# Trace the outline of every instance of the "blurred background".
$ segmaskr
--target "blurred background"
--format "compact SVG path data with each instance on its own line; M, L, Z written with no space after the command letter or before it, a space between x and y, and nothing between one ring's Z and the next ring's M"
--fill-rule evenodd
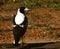
M17 9L22 6L23 6L27 7L31 9L31 11L27 12L26 15L28 19L28 24L29 22L28 28L25 34L23 39L24 43L34 43L47 42L51 42L52 41L53 42L60 41L60 0L0 0L0 43L12 43L14 39L13 32L12 31L13 27L12 29L13 23L12 23L14 15L16 15Z

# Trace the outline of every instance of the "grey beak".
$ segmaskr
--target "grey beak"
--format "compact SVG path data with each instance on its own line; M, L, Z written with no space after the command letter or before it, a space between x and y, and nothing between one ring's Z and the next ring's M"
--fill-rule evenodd
M30 11L30 9L29 8L25 8L24 11Z

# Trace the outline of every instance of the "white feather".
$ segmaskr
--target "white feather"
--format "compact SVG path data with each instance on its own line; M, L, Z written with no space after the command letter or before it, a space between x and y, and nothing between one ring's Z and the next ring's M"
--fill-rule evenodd
M14 39L13 44L15 44L15 40ZM18 44L22 43L20 42L19 40Z
M17 14L15 18L15 22L18 26L19 25L23 22L25 17L24 14L20 13L19 9L18 8Z
M14 39L13 44L15 44L15 40Z

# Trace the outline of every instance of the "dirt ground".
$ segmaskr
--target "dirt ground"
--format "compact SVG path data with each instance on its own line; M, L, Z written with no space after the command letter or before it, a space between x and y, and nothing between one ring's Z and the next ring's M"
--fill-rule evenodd
M29 22L28 28L24 36L23 41L25 43L39 43L43 42L41 43L46 42L55 42L60 41L60 10L56 10L52 8L46 7L48 8L44 7L37 7L35 8L31 8L31 11L27 12L26 11L26 15L28 18L28 24ZM13 23L12 24L13 16L14 15L15 15L18 8L19 7L13 8L12 7L12 6L7 5L3 5L0 9L0 43L12 43L14 39L13 36L14 38L12 30L13 28L12 29Z
M20 45L18 47L14 47L13 44L0 44L0 49L60 49L60 42L51 42L53 43L49 42L51 43L38 43L30 44L32 43L28 44Z

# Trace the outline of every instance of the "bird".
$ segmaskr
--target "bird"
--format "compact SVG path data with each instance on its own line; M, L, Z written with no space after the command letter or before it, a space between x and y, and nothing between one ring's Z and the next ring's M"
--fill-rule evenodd
M25 11L29 11L30 9L26 7L20 7L19 9L18 7L17 13L18 14L14 15L13 22L13 31L14 39L14 43L12 43L16 46L19 45L19 40L20 42L21 36L22 38L25 33L28 25L28 20L26 14L25 16Z

